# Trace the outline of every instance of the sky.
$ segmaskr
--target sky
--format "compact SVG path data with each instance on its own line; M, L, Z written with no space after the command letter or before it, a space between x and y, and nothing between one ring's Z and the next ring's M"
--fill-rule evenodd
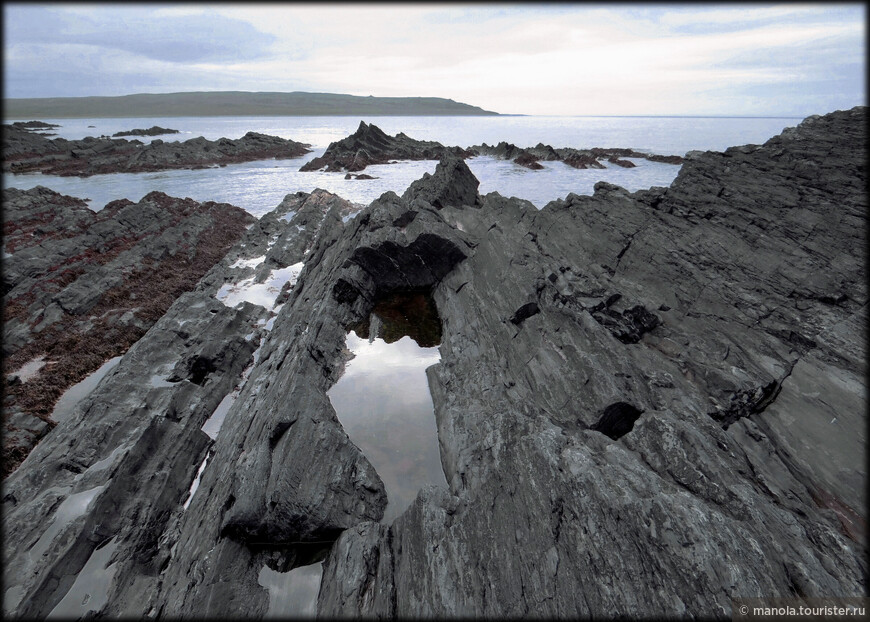
M64 97L193 91L301 91L383 96L443 97L502 113L541 115L675 115L808 116L865 104L866 10L864 3L766 4L725 3L671 4L454 4L320 4L158 4L84 4L3 3L3 74L5 98Z

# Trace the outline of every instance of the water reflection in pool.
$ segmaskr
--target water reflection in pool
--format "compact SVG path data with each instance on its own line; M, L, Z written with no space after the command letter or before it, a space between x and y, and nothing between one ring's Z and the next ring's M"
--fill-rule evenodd
M440 339L440 324L433 303L430 315L410 299L411 304L403 304L404 313L388 301L376 307L371 322L348 333L346 346L354 356L347 364L343 377L327 392L345 431L376 469L386 488L388 502L383 521L389 522L402 513L414 499L422 486L428 484L447 486L441 464L434 410L425 372L426 368L439 362L440 355L436 345ZM421 328L421 322L408 322L409 317L424 318L438 325L437 336L432 329ZM417 341L408 336L399 337L396 326L402 322Z
M269 590L269 606L264 618L269 619L276 618L281 619L314 618L316 614L316 606L322 573L322 563L317 563L296 568L284 573L277 572L266 566L262 568L258 576L258 583Z

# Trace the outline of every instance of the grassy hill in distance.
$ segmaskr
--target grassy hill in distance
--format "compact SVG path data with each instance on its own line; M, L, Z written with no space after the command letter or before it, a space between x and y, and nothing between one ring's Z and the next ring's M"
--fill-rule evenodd
M368 97L342 94L295 92L258 92L223 91L219 92L188 92L157 94L135 94L120 96L110 96L4 99L4 115L5 119L42 118L102 118L236 116L333 116L368 115L401 116L463 116L498 115L498 113L448 99L429 97Z

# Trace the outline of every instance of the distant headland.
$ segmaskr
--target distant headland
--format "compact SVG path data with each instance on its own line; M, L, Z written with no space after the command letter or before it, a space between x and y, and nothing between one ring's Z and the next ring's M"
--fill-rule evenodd
M498 113L449 99L432 97L381 97L326 93L217 91L213 92L187 92L156 94L135 94L120 96L64 97L50 98L16 98L4 100L4 115L6 119L29 118L106 118L212 116L334 116L354 115L417 116L492 116Z

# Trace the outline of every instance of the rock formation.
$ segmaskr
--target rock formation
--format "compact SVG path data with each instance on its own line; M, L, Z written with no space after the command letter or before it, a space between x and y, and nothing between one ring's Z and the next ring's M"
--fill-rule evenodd
M626 157L647 159L656 162L672 164L682 164L684 158L674 155L651 154L624 148L597 148L585 149L563 148L554 149L553 147L539 143L534 147L524 149L503 141L494 146L483 144L467 148L474 156L484 155L506 160L510 160L519 165L534 170L539 170L544 168L538 161L561 161L568 165L578 169L597 168L607 168L600 160L626 168L632 168L636 166L632 161L620 159Z
M86 137L82 140L50 139L8 124L4 128L3 171L15 173L39 172L52 175L85 177L97 174L128 172L148 172L166 170L199 168L265 159L289 159L299 157L309 152L308 145L287 139L251 132L236 140L224 138L213 141L200 137L181 142L167 142L157 139L146 145L137 140Z
M48 130L55 129L62 126L35 120L34 121L22 122L14 122L7 127L26 131L44 136L56 135L48 132Z
M112 202L96 214L83 201L40 187L25 191L12 188L4 189L3 291L4 425L4 476L17 466L40 436L53 427L52 408L64 390L86 377L108 359L121 355L161 317L177 297L188 290L217 262L255 219L240 208L225 204L176 199L155 191L136 203L126 200ZM30 379L16 372L31 362L40 367Z
M355 133L341 140L330 144L323 155L312 160L301 167L299 171L315 171L323 169L330 172L358 172L373 164L385 164L393 160L438 160L448 154L452 154L462 157L468 157L469 153L458 147L446 147L437 142L415 140L400 132L394 138L386 134L378 127L361 121Z
M152 126L151 128L145 129L136 129L118 132L112 135L112 137L135 136L151 136L169 134L175 134L180 133L179 130L164 128L157 126Z
M446 147L437 142L415 140L400 132L394 137L385 134L379 127L362 122L355 133L341 140L330 144L323 155L313 159L301 167L299 171L311 171L324 170L328 172L360 171L372 164L392 164L396 160L439 160L449 154L462 158L484 155L511 161L519 165L534 170L545 168L538 162L557 160L575 168L607 168L599 160L605 160L618 166L629 168L636 166L631 161L618 159L622 157L631 157L672 164L681 164L684 160L681 156L650 154L622 148L609 149L595 148L589 149L555 148L541 143L532 148L522 149L511 143L503 141L494 146L484 143L464 149L460 147ZM360 180L366 177L356 176Z
M106 594L98 612L107 617L262 617L270 600L257 575L265 565L278 572L325 559L317 612L324 617L731 617L731 598L857 596L867 593L865 468L866 350L866 112L860 108L812 118L762 144L689 155L672 186L633 193L599 182L593 197L570 195L539 210L525 201L477 193L477 182L462 160L449 156L402 195L387 192L351 220L349 204L323 191L293 194L262 220L122 358L117 368L54 429L4 483L6 612L39 618L51 613L93 554L107 551ZM380 523L386 500L380 477L344 432L325 393L343 372L345 331L365 320L380 300L404 291L432 295L441 319L441 363L428 369L447 489L427 486L394 522ZM299 263L305 266L273 303L228 306L216 299L245 280L265 280ZM218 433L207 422L224 398L230 403Z

